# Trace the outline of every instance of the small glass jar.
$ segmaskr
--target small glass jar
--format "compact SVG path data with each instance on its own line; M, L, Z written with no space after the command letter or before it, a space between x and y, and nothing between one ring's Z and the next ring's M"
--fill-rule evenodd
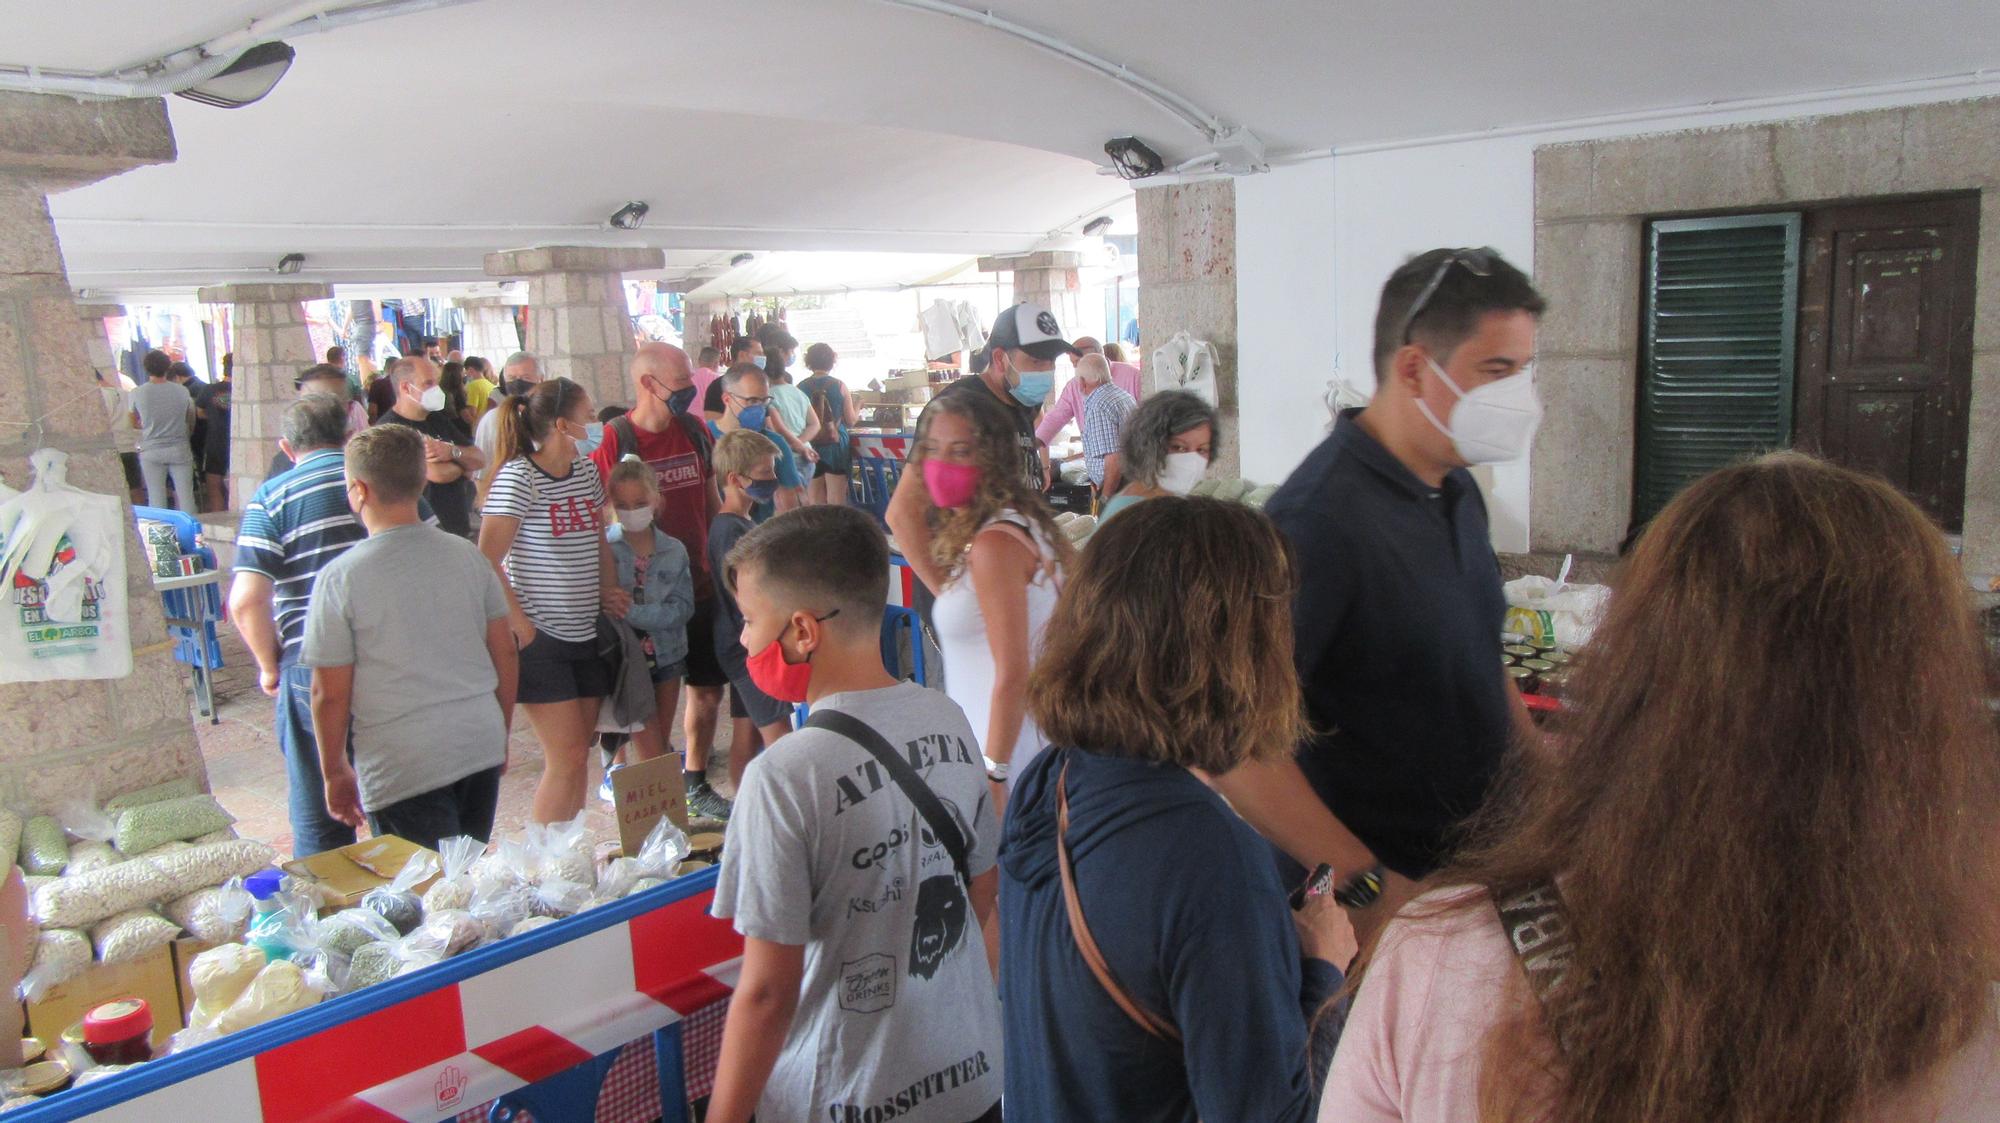
M154 1025L153 1014L146 1000L134 997L118 999L95 1007L86 1014L83 1021L84 1048L96 1064L105 1066L134 1064L149 1061L153 1054L151 1035Z

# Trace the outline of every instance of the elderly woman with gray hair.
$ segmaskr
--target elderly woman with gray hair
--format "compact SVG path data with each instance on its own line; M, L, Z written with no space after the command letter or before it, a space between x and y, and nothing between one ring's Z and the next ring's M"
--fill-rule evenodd
M1160 392L1144 400L1126 421L1121 442L1122 471L1129 483L1104 506L1100 519L1108 519L1121 510L1147 498L1187 495L1206 474L1217 434L1218 416L1215 409L1195 394L1172 390Z

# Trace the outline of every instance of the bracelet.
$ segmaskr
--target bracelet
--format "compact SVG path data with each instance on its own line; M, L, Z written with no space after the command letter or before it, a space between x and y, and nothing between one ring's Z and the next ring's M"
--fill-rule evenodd
M1373 904L1382 894L1385 866L1379 864L1352 877L1334 890L1332 896L1336 903L1345 908L1360 909Z
M1003 782L1007 779L1010 769L1010 762L996 761L981 754L984 762L989 780L998 783Z

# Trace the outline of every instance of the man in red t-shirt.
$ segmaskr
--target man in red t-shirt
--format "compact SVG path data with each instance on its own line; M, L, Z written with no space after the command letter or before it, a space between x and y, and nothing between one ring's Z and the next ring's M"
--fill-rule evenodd
M682 348L651 341L640 347L629 368L637 402L631 411L607 426L604 439L591 456L606 480L621 457L634 452L653 469L660 496L654 525L681 542L688 552L696 602L695 613L688 626L685 777L691 814L705 818L727 818L729 804L709 787L706 775L707 761L716 733L723 688L728 681L716 654L713 632L715 587L706 563L708 526L721 505L710 459L711 443L700 421L672 410L669 397L692 386L692 366Z

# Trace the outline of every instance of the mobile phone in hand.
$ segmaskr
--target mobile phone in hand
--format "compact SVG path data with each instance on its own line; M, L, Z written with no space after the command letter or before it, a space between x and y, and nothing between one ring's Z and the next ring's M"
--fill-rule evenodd
M1330 864L1321 863L1307 879L1290 893L1289 904L1293 911L1301 910L1311 898L1322 896L1332 891L1334 884L1334 869Z

